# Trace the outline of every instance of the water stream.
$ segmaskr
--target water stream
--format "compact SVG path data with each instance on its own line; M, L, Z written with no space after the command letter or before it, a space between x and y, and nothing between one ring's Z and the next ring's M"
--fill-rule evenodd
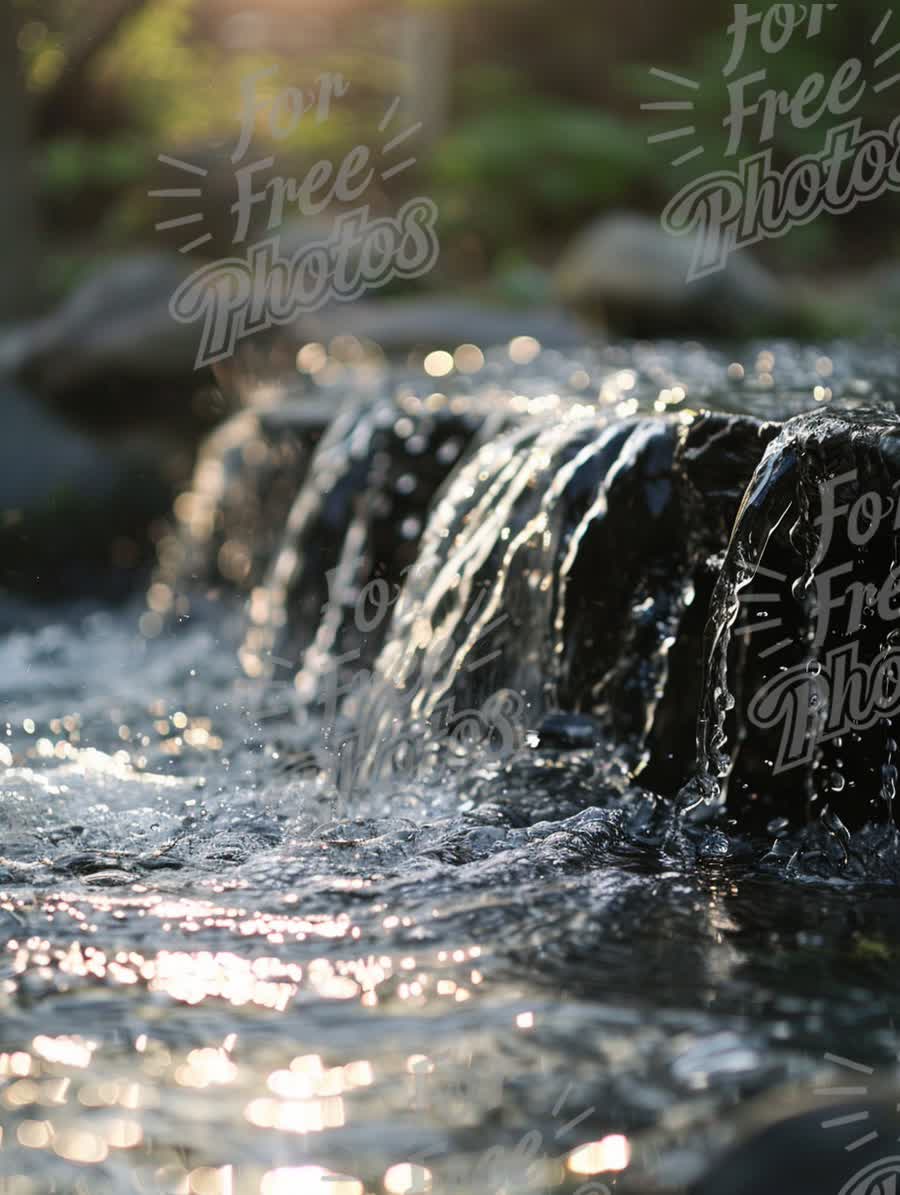
M814 1107L844 1058L873 1068L872 1089L896 1086L900 853L894 824L893 593L878 598L896 562L893 510L848 509L871 491L888 496L900 471L895 359L887 353L766 344L733 359L695 346L637 346L561 354L522 337L495 350L461 350L451 375L431 378L415 363L392 368L352 346L307 351L303 383L260 395L206 447L191 491L179 498L146 599L122 610L8 608L0 650L2 798L0 1033L0 1189L12 1192L170 1192L261 1195L687 1191L751 1122ZM854 643L858 660L884 662L877 699L856 685L850 722L839 734L833 655ZM805 709L800 764L780 770L784 709ZM851 471L830 538L823 544L822 484ZM820 1127L822 1142L853 1143L858 1126ZM839 589L816 580L847 560Z

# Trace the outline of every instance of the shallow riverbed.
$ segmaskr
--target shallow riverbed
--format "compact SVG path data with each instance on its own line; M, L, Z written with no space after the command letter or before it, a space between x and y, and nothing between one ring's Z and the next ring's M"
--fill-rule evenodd
M335 819L314 781L293 781L285 762L298 745L271 736L209 629L148 643L135 633L136 612L63 622L6 636L0 649L7 730L4 746L2 902L4 930L0 1163L10 1191L358 1192L575 1190L596 1170L608 1185L628 1160L620 1189L678 1189L733 1132L735 1102L792 1080L811 1097L828 1052L892 1066L898 1048L891 1020L898 994L896 900L889 890L775 877L730 854L714 834L661 850L624 831L614 812L589 809L527 828L496 808L458 812L465 794L450 788L374 794L354 816ZM579 770L571 757L550 764L549 792ZM322 1171L346 1176L325 1186Z

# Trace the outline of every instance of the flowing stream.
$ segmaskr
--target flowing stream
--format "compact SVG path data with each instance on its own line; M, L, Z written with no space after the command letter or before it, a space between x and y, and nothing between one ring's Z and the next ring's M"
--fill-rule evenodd
M2 801L0 1031L0 1191L249 1195L688 1191L749 1125L815 1107L844 1060L871 1068L869 1084L897 1085L900 842L893 824L896 746L890 697L900 678L893 654L894 482L900 475L896 366L892 354L765 344L733 358L686 344L554 352L525 337L495 350L459 349L449 376L385 365L363 345L307 346L302 381L259 394L203 450L192 489L179 498L146 599L124 610L6 608L0 650ZM877 672L878 692L834 672L848 650ZM823 1129L821 1115L805 1148L860 1138L852 1122ZM847 508L830 522L821 503L835 477L834 505Z

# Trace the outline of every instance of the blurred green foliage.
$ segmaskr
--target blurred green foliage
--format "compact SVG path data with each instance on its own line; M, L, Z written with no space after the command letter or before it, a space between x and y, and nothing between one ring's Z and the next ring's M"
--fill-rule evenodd
M495 250L528 243L540 234L571 227L599 210L635 197L638 188L652 169L652 156L643 140L636 138L624 122L606 114L524 93L463 121L443 139L433 159L431 177L446 218L482 236Z
M886 130L897 116L900 82L879 92L874 85L897 74L897 56L884 54L900 39L900 21L881 0L856 0L851 4L825 6L819 33L808 37L813 5L750 4L751 13L790 9L806 14L784 47L772 54L762 47L757 24L748 35L744 53L732 74L726 78L725 69L733 53L733 40L728 28L735 15L729 4L720 24L699 37L677 67L656 62L698 83L698 89L689 91L650 74L650 64L622 68L622 87L639 101L692 100L690 114L658 113L644 121L643 130L649 136L689 123L697 129L692 138L657 145L656 163L661 203L703 173L735 170L740 158L771 148L774 169L782 170L797 157L822 153L829 128L859 117L865 129ZM858 205L853 211L839 217L824 213L807 226L793 229L787 237L764 247L775 263L790 269L819 264L839 268L850 255L879 258L886 248L900 250L897 217L900 212L900 196L889 192L877 200ZM804 129L783 115L776 122L772 139L764 139L763 106L745 116L740 144L735 153L728 154L729 81L764 72L765 79L747 86L745 104L751 104L769 89L793 97L807 78L821 74L826 89L844 62L854 57L861 60L865 90L857 107L845 118L827 113ZM675 167L670 162L695 145L703 145L703 156ZM880 27L883 32L876 46L871 40Z
M579 0L521 4L500 0L421 0L446 7L458 33L469 29L450 74L451 91L446 129L417 167L373 198L393 209L406 187L432 195L440 207L445 254L436 280L444 285L490 277L497 293L523 302L546 295L545 267L577 227L613 206L659 212L667 199L699 173L735 165L725 153L728 100L723 68L732 48L727 30L734 11L730 2L687 8L679 40L642 63L637 51L623 62L610 50L605 71L595 68L583 44L589 39L603 52L604 31L614 21L631 20L631 46L654 40L654 1L633 12L618 0L609 14ZM270 92L325 71L340 71L354 84L349 98L323 123L306 118L288 139L273 143L262 117L257 128L256 155L277 154L279 173L301 177L318 157L340 158L355 143L375 144L385 101L402 88L402 72L391 52L391 39L375 34L383 7L374 3L350 22L352 37L301 54L276 46L228 48L209 34L217 8L212 0L144 0L92 62L84 122L37 146L38 173L56 255L47 272L55 288L78 276L78 262L139 241L161 243L153 230L161 211L147 196L159 153L190 155L210 146L226 163L238 125L242 79L274 62L279 69L266 85ZM752 37L739 73L767 69L767 86L794 91L805 76L819 70L828 80L848 56L860 56L871 81L880 75L874 58L898 37L889 29L876 49L869 39L886 12L882 0L855 0L826 14L821 34L808 42L799 31L778 55L766 55ZM840 219L826 217L760 248L770 261L788 272L875 258L897 248L898 196L889 195ZM92 0L7 0L23 13L19 42L33 96L46 95L67 66L67 48ZM671 113L642 114L641 102L686 98L648 71L652 64L697 80L690 121L705 155L681 167L671 167L674 143L647 145L647 135L673 128ZM772 147L776 165L822 148L828 119L804 131L781 119ZM860 113L868 127L885 127L896 113L900 85L877 96L870 86ZM759 117L748 120L741 153L759 149ZM221 192L210 199L227 213L228 200ZM515 40L527 23L531 40ZM563 75L547 65L563 59ZM879 72L898 69L893 58Z
M39 162L39 180L44 193L50 200L58 199L66 201L81 187L94 184L107 188L116 189L132 185L145 177L148 165L147 144L139 138L132 137L96 142L80 137L53 140L44 149Z

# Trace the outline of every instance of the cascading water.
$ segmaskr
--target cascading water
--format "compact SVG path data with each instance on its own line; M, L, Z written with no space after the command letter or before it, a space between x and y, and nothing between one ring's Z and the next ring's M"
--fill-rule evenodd
M322 406L304 398L231 421L210 445L185 506L181 576L166 576L175 610L189 610L198 577L217 572L250 597L240 657L246 674L272 683L294 717L315 728L310 768L323 767L341 790L438 777L443 766L466 766L478 745L512 757L550 716L582 714L581 732L607 759L622 788L636 783L685 812L722 802L746 831L800 829L822 811L857 828L879 818L878 798L859 796L880 776L890 801L892 760L875 750L861 709L845 735L835 733L820 662L828 627L810 595L822 566L820 491L837 475L871 503L892 490L892 410L872 407L872 384L815 386L812 401L828 400L828 410L803 415L799 383L768 393L769 352L758 355L757 391L740 366L712 394L707 361L683 360L706 411L692 409L670 365L638 348L628 367L605 368L596 403L531 386L530 395L492 383L451 394L423 392L406 379L394 393L347 398L323 434ZM857 542L844 571L891 572L874 527ZM846 635L861 632L874 581L868 579ZM255 546L278 537L282 539L266 569ZM877 718L887 756L893 751L888 717ZM197 525L208 542L197 558ZM859 757L848 778L844 760Z
M682 808L722 790L745 829L760 829L786 812L786 794L805 789L805 803L788 814L797 829L824 808L860 827L878 812L858 796L884 765L867 741L853 778L845 777L843 759L867 730L859 710L846 742L836 733L821 675L827 627L810 596L823 565L821 492L835 476L872 504L891 491L892 415L886 411L816 412L780 423L722 414L614 414L559 395L530 399L406 395L345 405L315 451L289 511L281 495L283 541L264 577L233 530L214 542L224 572L240 557L259 584L253 587L241 659L251 678L287 674L295 701L325 720L324 745L341 745L353 785L430 774L480 741L513 753L549 714L588 714L622 771L669 798L693 771ZM845 570L867 575L854 592L871 595L874 577L893 568L873 542L884 511L870 510ZM203 460L189 511L210 523L210 504L201 502L211 465ZM245 415L219 437L228 453L247 438ZM251 454L243 490L260 491L260 462ZM688 739L693 704L699 719L696 760ZM828 769L819 738L841 739ZM851 615L846 635L862 631L864 606ZM281 423L297 438L305 408ZM294 456L309 452L309 430ZM829 525L829 552L840 544Z
M179 498L136 638L126 615L25 622L0 642L5 708L0 907L12 943L0 975L0 1175L20 1191L263 1193L465 1191L685 1191L735 1132L734 1103L781 1089L791 1103L826 1070L823 1053L875 1063L895 1059L893 962L900 947L893 890L900 871L890 825L896 776L893 651L897 440L892 358L770 345L737 363L694 347L631 346L563 355L525 341L487 352L479 369L437 382L412 368L360 374L318 349L303 390L248 408L206 446L192 489ZM835 664L851 648L843 691L856 724L836 735ZM783 736L785 700L806 711L795 739ZM838 513L825 520L829 481Z

